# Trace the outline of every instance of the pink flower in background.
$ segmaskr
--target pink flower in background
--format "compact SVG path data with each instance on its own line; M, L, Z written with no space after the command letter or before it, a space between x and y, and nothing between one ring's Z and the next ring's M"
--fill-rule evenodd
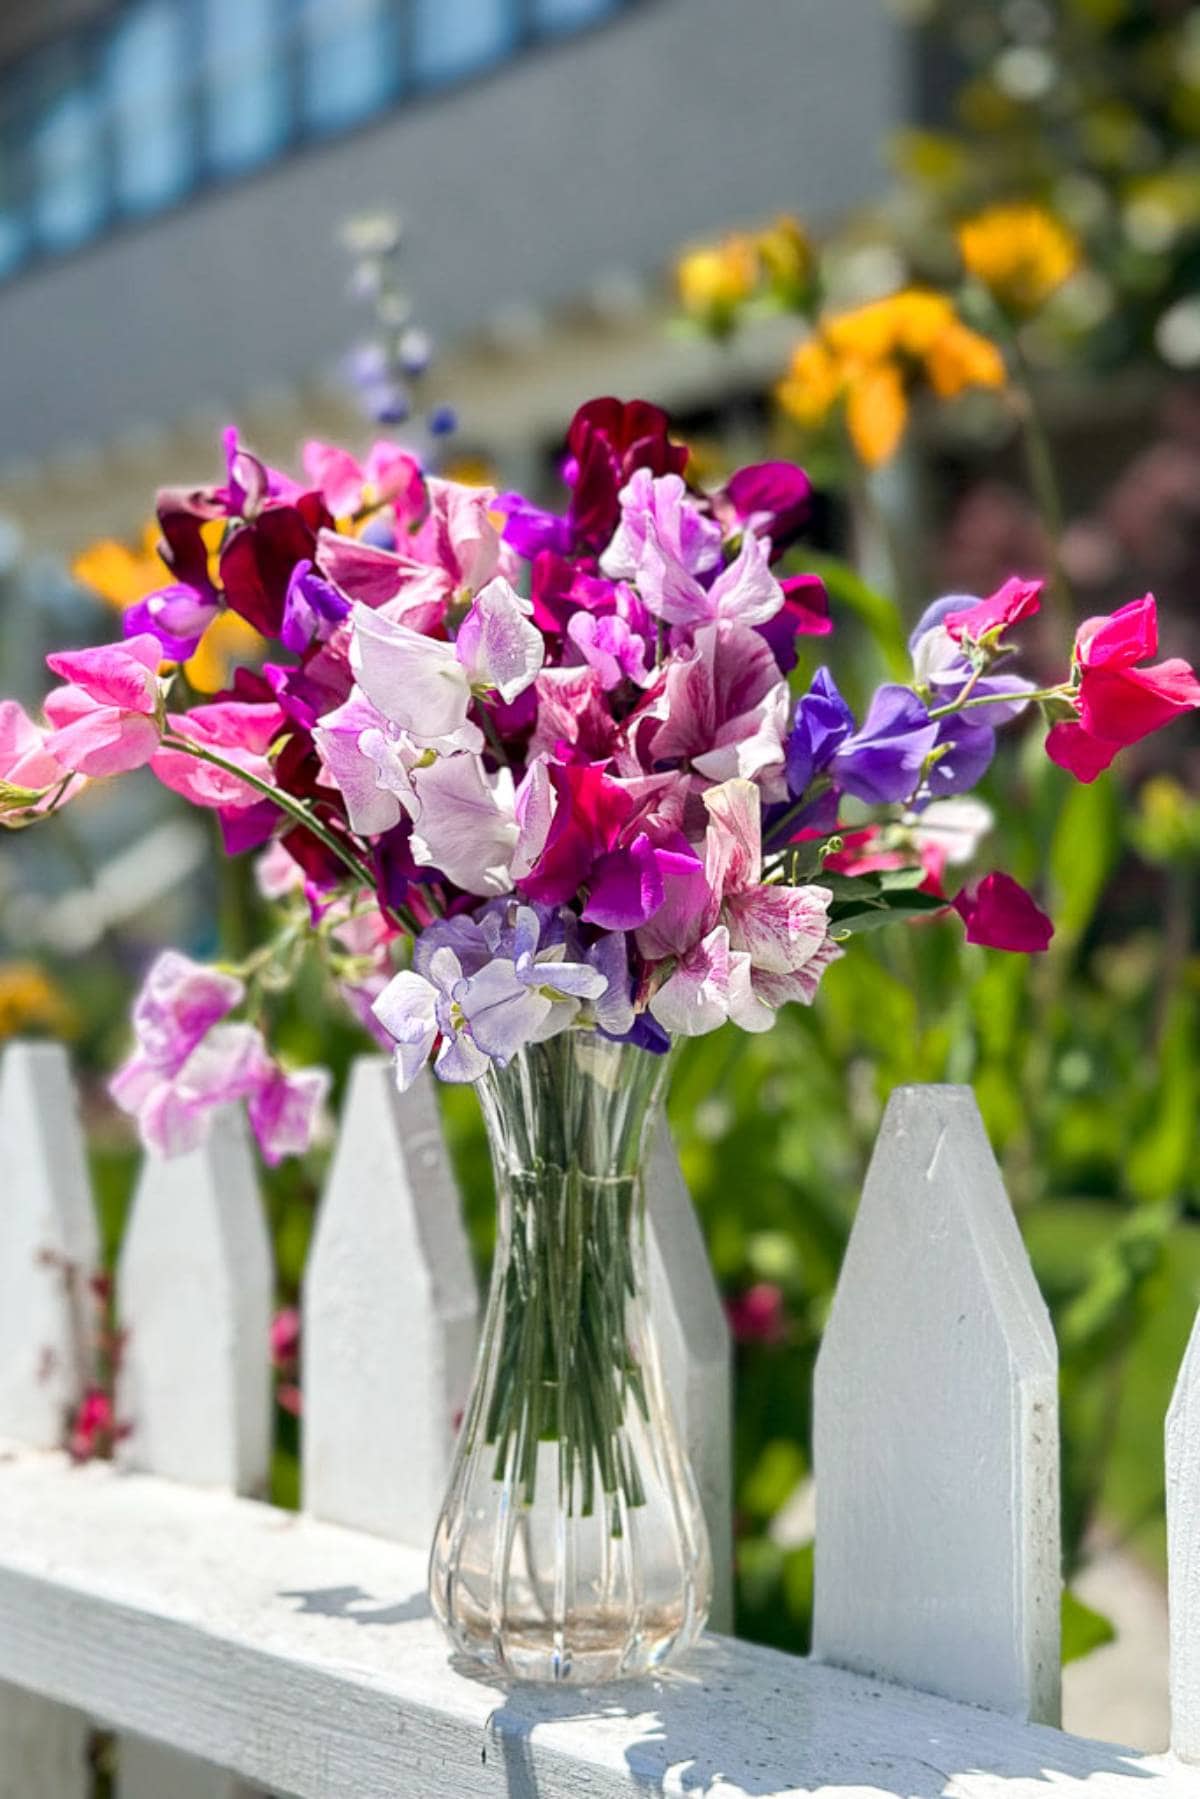
M779 1286L771 1282L758 1282L743 1293L726 1301L726 1312L734 1339L740 1345L776 1345L786 1340L788 1329L784 1295Z
M951 903L964 921L967 942L1006 951L1037 953L1047 949L1053 935L1053 924L1024 888L1007 874L997 871L987 875L972 888L961 890Z
M1079 669L1078 722L1064 721L1053 725L1045 744L1050 759L1088 783L1109 766L1120 749L1167 725L1182 714L1200 708L1200 681L1188 663L1176 657L1145 668L1135 665L1157 652L1157 617L1154 597L1150 593L1107 616L1086 620L1076 635L1075 656Z
M301 1317L297 1307L287 1307L280 1310L273 1319L270 1331L271 1362L276 1375L276 1401L282 1409L294 1416L302 1415L302 1395L298 1378L300 1363L301 1331Z
M126 772L148 763L158 746L160 689L158 674L163 652L156 636L146 633L117 644L48 655L46 664L67 683L48 694L44 708L51 728L44 745L61 769L98 778Z
M327 1087L327 1074L318 1069L287 1077L270 1055L258 1028L249 1024L225 1022L246 995L243 983L235 977L204 966L175 951L165 951L152 964L131 1015L138 1047L110 1082L109 1092L121 1109L136 1119L143 1142L158 1153L169 1156L196 1147L203 1139L214 1111L241 1098L251 1100L250 1118L266 1159L272 1162L308 1146Z
M115 1444L128 1435L131 1427L118 1422L111 1394L98 1386L88 1387L75 1413L67 1443L68 1455L76 1462L111 1458Z

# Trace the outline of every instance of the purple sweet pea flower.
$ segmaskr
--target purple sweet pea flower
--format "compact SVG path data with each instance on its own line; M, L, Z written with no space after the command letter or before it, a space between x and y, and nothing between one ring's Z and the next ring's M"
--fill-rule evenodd
M724 501L737 519L771 541L773 556L777 556L793 542L808 521L812 502L812 485L804 470L781 460L746 466L732 476L719 500Z
M797 702L786 748L786 772L789 791L794 798L803 795L816 774L824 772L835 754L854 729L853 714L840 693L830 670L823 666L817 670L810 685L809 693Z
M861 730L844 740L828 766L840 788L869 803L889 803L909 798L917 788L923 764L938 738L938 723L931 720L925 707L911 688L889 682L876 690Z
M186 584L175 584L153 592L125 611L122 622L124 635L128 638L148 633L156 637L167 659L183 663L194 654L206 630L219 614L221 607L216 595L202 595Z
M966 713L947 717L939 721L935 748L946 750L931 767L926 781L931 797L943 798L967 792L975 786L990 766L996 747L996 733L990 725L981 721L981 714ZM982 713L990 712L992 708L983 708Z
M573 536L569 521L535 505L515 491L496 496L493 508L505 517L503 539L522 557L531 561L541 551L548 550L560 555L568 555L572 546Z
M304 653L314 637L326 640L351 611L350 602L338 589L316 572L311 559L304 558L296 566L287 585L280 636L285 648L297 654Z

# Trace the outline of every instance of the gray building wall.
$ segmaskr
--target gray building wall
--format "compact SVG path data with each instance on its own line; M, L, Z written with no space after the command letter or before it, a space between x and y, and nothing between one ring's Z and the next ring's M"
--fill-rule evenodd
M349 212L376 204L396 205L412 224L407 275L423 321L444 341L462 340L515 306L554 310L614 273L646 273L664 266L684 240L786 208L817 220L837 214L879 188L883 134L907 111L907 75L899 37L880 0L648 0L610 25L527 56L457 90L411 103L351 137L304 151L237 186L215 189L170 214L105 240L63 262L34 268L0 289L0 466L52 457L82 444L98 447L144 426L170 424L202 405L237 406L259 390L299 385L333 361L353 330L337 228Z

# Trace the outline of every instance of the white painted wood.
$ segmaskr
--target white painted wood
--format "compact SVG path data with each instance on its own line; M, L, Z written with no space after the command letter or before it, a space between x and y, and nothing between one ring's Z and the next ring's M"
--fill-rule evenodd
M0 1679L14 1674L55 1699L89 1707L103 1721L234 1768L245 1779L296 1799L630 1799L633 1794L706 1795L706 1799L809 1799L822 1792L850 1799L1105 1799L1200 1799L1200 1773L1167 1757L1144 1756L727 1639L708 1637L677 1672L597 1690L503 1687L469 1676L453 1664L424 1604L425 1556L402 1545L149 1476L122 1476L103 1464L69 1470L58 1456L28 1452L0 1464Z
M271 1426L269 1338L273 1290L271 1250L244 1118L240 1108L220 1113L206 1142L190 1154L170 1159L146 1158L121 1251L118 1273L119 1312L128 1334L118 1392L118 1415L131 1429L118 1454L122 1465L201 1485L227 1487L242 1493L265 1491L269 1473Z
M647 1159L647 1242L652 1320L661 1355L664 1383L696 1478L708 1528L713 1558L713 1605L709 1620L715 1631L732 1629L732 1353L730 1332L703 1235L665 1118Z
M388 1062L371 1056L355 1063L306 1273L303 1314L303 1496L309 1514L403 1541L427 1553L444 1493L457 1428L468 1393L477 1338L478 1299L456 1187L428 1074L400 1095Z
M117 1799L252 1799L252 1792L236 1775L224 1772L212 1764L143 1738L126 1733L121 1736L116 1781Z
M0 1799L89 1799L94 1785L88 1759L90 1727L87 1721L78 1711L11 1686L0 1684Z
M88 1377L91 1320L86 1281L99 1265L98 1242L80 1126L67 1055L60 1044L13 1043L5 1052L0 1077L0 1138L4 1164L0 1177L0 1432L32 1446L55 1447L63 1443ZM0 1684L0 1799L87 1799L92 1787L87 1757L89 1725L77 1712Z
M913 1086L894 1091L883 1119L818 1363L815 1396L816 1548L814 1650L822 1659L1012 1713L1053 1722L1058 1716L1060 1579L1056 1351L1048 1314L1034 1280L972 1093L965 1087Z
M55 1447L64 1443L69 1421L87 1380L90 1320L86 1281L98 1266L99 1250L81 1133L66 1052L59 1044L13 1044L4 1056L0 1090L0 1142L4 1161L0 1176L0 1432L36 1447Z
M1189 1762L1200 1762L1200 1317L1194 1325L1176 1383L1166 1422L1166 1498L1168 1537L1168 1579L1170 1634L1171 1745L1176 1755Z

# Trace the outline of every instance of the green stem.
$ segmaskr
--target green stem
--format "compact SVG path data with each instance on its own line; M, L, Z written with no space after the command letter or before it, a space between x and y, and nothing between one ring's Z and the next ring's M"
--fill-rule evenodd
M1049 699L1070 697L1070 688L1065 684L1060 684L1055 687L1032 691L1024 695L999 696L993 695L983 695L973 699L961 696L945 706L929 711L928 717L932 721L966 710L995 705L1006 699L1019 697L1030 703ZM964 696L974 684L973 679L963 691Z

